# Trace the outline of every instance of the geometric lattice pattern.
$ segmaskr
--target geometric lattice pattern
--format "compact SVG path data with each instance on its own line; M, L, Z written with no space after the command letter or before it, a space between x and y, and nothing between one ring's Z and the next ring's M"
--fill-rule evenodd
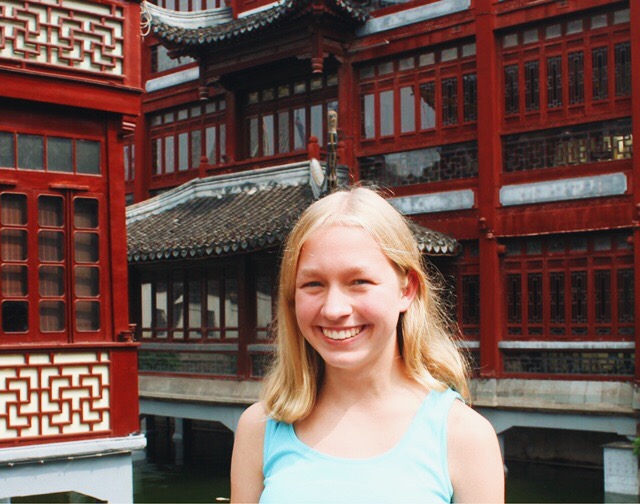
M123 72L123 40L124 8L85 1L53 0L22 1L16 0L1 0L0 5L0 58L16 59L32 63L45 64L107 74L111 76L121 76Z
M0 354L0 441L22 438L104 432L110 430L110 364L107 352L84 352L80 353L53 352L28 354Z

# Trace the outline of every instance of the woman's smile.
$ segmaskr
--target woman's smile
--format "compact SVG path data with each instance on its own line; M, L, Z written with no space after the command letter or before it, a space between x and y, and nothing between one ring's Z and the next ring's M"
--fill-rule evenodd
M356 336L361 333L366 326L362 325L358 326L349 328L330 328L322 327L320 328L324 335L328 338L332 340L347 340L352 338Z

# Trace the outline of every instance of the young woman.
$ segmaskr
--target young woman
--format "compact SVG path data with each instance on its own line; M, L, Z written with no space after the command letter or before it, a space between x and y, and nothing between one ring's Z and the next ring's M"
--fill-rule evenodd
M498 442L491 424L461 401L468 396L466 365L457 348L439 304L434 285L426 275L417 244L403 217L375 191L360 187L331 194L308 207L288 238L281 266L277 316L277 358L264 384L262 401L245 410L238 424L231 469L231 502L430 502L504 502L504 471Z

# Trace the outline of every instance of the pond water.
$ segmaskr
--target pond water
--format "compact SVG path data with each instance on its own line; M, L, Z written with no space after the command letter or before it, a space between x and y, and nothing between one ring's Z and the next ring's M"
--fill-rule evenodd
M604 493L603 484L603 470L599 469L510 461L507 482L507 503L576 503L639 502L636 498ZM152 464L144 460L136 460L134 464L134 503L168 503L172 502L207 503L224 502L229 496L228 473L215 474L205 466L177 466Z

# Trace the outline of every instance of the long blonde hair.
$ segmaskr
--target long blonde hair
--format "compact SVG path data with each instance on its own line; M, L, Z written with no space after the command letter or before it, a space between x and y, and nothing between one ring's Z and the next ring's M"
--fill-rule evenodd
M371 234L387 257L403 275L414 274L418 288L416 296L406 312L401 315L398 325L398 341L405 368L409 377L429 388L439 390L450 386L468 400L468 364L455 342L456 337L442 307L435 282L427 275L417 243L404 217L376 192L363 186L335 192L317 201L305 210L286 240L280 270L277 311L275 325L277 351L273 364L264 381L262 399L266 412L276 420L291 423L304 418L312 411L324 372L324 365L320 356L307 342L299 330L295 313L295 282L299 257L303 245L310 235L320 228L337 225L362 228Z

